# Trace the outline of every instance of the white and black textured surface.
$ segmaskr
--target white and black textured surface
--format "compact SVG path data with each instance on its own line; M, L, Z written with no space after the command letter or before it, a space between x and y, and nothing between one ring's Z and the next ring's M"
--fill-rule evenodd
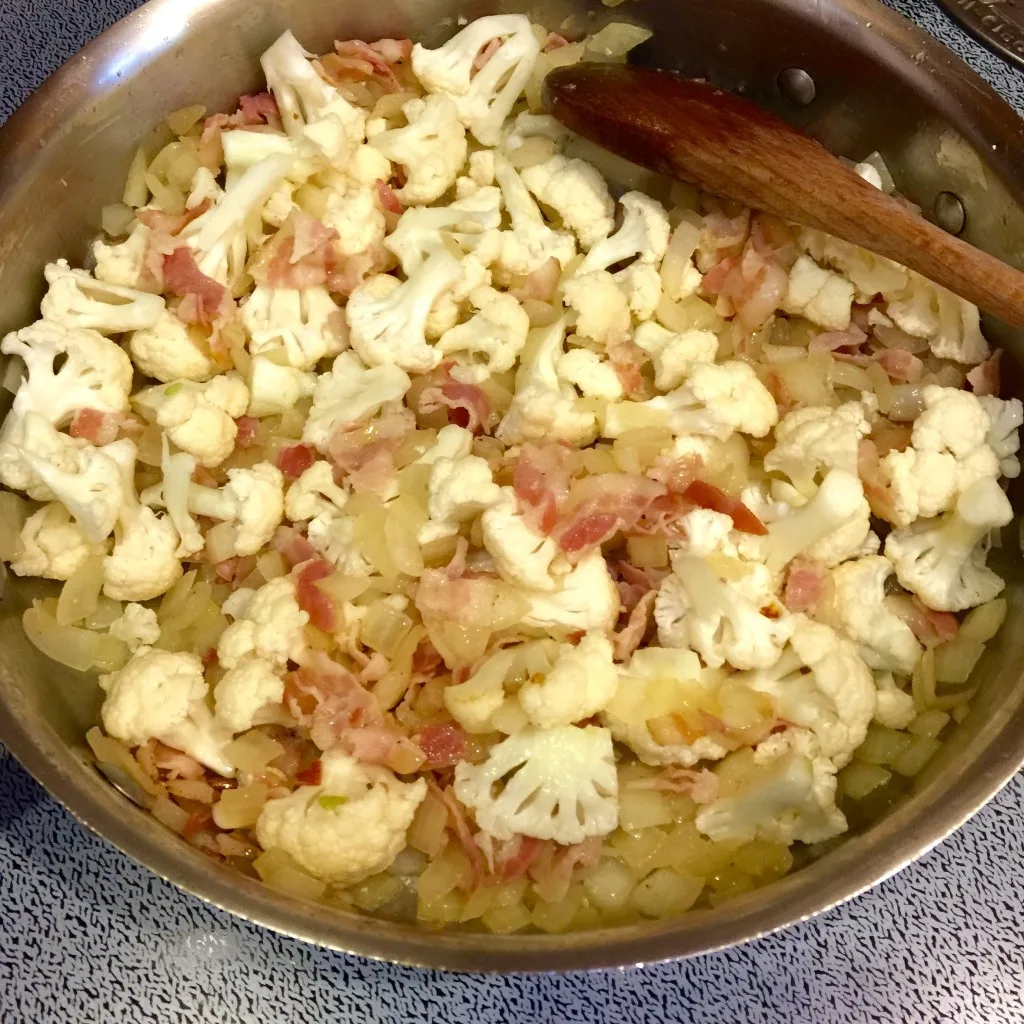
M321 1024L671 1024L1022 1024L1024 1020L1024 777L1019 777L966 826L925 858L860 898L795 928L741 948L684 962L629 970L558 976L493 978L425 972L383 965L318 949L248 925L179 892L81 828L0 748L0 1024ZM139 5L131 0L0 0L0 120L85 40ZM892 0L893 5L936 34L1024 111L1024 76L984 51L926 0Z

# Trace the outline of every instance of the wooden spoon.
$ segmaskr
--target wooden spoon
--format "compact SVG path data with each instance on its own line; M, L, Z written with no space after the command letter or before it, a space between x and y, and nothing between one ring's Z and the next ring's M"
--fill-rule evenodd
M805 226L821 230L903 264L1015 326L1024 328L1024 274L935 226L863 180L818 143L753 103L709 85L669 73L622 65L587 64L557 69L545 81L546 104L551 113L576 133L637 164Z

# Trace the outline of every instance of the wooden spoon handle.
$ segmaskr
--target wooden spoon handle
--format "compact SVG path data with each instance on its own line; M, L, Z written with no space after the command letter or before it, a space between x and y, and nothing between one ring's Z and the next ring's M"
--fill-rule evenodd
M791 221L826 232L903 264L1017 327L1024 327L1024 274L933 225L896 200L870 185L815 141L768 112L743 99L703 83L668 73L622 65L588 64L557 69L545 79L547 109L574 132L638 164Z

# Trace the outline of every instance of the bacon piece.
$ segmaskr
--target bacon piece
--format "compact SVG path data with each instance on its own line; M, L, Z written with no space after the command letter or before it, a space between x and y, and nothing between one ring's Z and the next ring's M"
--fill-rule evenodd
M617 473L609 473L588 477L574 486L573 497L577 504L571 513L552 533L562 551L569 555L578 555L611 538L615 533L632 529L651 508L655 500L665 495L665 486L653 480Z
M450 372L455 362L448 361L439 368L438 385L425 387L419 397L418 407L420 414L429 414L444 408L448 409L448 422L478 434L486 432L492 423L492 408L486 393L476 385L463 383L453 379Z
M284 224L259 251L249 269L254 280L258 283L272 288L303 289L325 285L335 272L338 261L335 245L338 233L302 210L293 210Z
M322 761L318 759L312 762L304 768L299 770L295 774L296 781L304 785L317 786L322 784Z
M450 787L441 788L435 781L428 779L427 786L443 804L448 812L449 826L456 836L468 859L473 873L474 887L486 875L485 864L482 852L476 843L466 817L466 812Z
M1002 350L996 350L990 358L976 366L967 373L966 378L975 394L981 396L998 396L1001 389L1001 379L1000 366L1002 354Z
M657 594L657 590L650 590L642 596L630 613L626 626L612 637L615 661L626 662L640 646L647 635L653 624L654 607Z
M540 266L522 279L516 286L509 289L510 293L521 302L529 299L547 303L553 302L555 297L562 272L561 264L556 258L551 257Z
M432 678L444 664L443 659L428 639L424 639L418 645L413 655L412 664L412 675L428 678Z
M504 880L513 880L527 874L531 866L543 849L544 842L533 837L516 835L512 839L500 842L494 852L493 873Z
M272 94L268 92L259 93L239 97L239 106L235 115L236 127L265 124L276 128L280 125L281 117L277 102Z
M563 47L569 45L569 40L557 33L553 32L549 32L543 48L544 52L550 52Z
M685 793L690 795L697 804L709 803L717 797L719 785L718 777L712 772L706 769L696 770L670 765L665 768L657 776L636 780L630 783L628 789L649 789Z
M278 551L292 567L319 557L319 553L301 532L292 527L280 526L276 532L271 542L274 549Z
M276 461L276 466L288 480L295 480L313 465L317 457L315 449L308 445L302 444L298 444L284 448L279 451Z
M354 77L375 79L388 93L399 92L401 85L392 65L406 59L411 55L411 42L407 40L386 39L373 44L358 40L336 41L335 48L337 55L341 60L360 64L368 68L368 73ZM329 56L323 59L324 69L331 75L336 64Z
M734 526L738 531L758 536L765 536L768 532L767 528L753 512L740 501L713 485L701 480L695 480L683 491L683 496L697 506L727 515L732 518Z
M309 614L311 624L322 632L330 634L335 632L339 626L334 602L316 583L334 573L334 566L321 558L307 563L299 569L295 582L297 602L300 608Z
M914 383L921 380L924 370L924 365L921 359L915 355L902 349L893 348L881 351L875 354L873 358L882 368L892 381L903 383Z
M808 345L808 351L814 351L833 352L839 349L858 349L867 339L867 335L863 330L855 325L844 331L829 331L820 333L811 339Z
M926 606L918 597L914 596L909 603L901 603L898 612L920 642L929 647L952 640L956 637L959 627L959 622L953 613L937 611Z
M109 444L116 440L120 432L122 424L122 413L110 413L91 408L83 408L76 411L72 419L69 430L71 437L83 439L96 446Z
M704 276L701 285L701 290L707 295L717 295L723 293L732 274L739 266L739 258L735 256L726 256L713 265Z
M184 246L180 246L163 259L163 272L166 289L174 295L192 299L188 316L178 309L178 316L186 322L195 322L208 326L219 316L224 314L224 305L231 302L225 287L204 274L197 265L191 250Z
M863 485L865 494L874 515L891 523L897 518L892 493L883 473L877 447L869 437L859 441L858 452L858 475Z
M415 739L426 758L425 767L431 769L450 767L465 759L468 737L464 730L456 722L443 722L427 725Z
M235 419L235 423L237 428L236 441L235 440L236 448L245 449L250 447L257 440L259 429L259 419L249 416L242 416Z
M269 93L240 96L235 114L216 113L205 120L201 137L198 155L201 164L211 170L218 170L224 162L222 135L225 130L251 128L259 130L267 127L277 130L282 128L280 113L274 97Z
M375 422L372 432L364 428L347 431L339 431L333 435L329 444L328 453L339 474L347 477L354 490L383 494L394 479L396 471L393 456L409 431L411 415L397 414Z
M811 612L821 600L824 586L825 570L820 564L798 557L789 564L781 601L790 612Z
M700 250L707 255L704 259L713 258L714 253L738 256L750 232L751 226L750 210L745 210L735 217L729 217L716 204L705 215L699 246ZM703 262L702 267L707 266L707 262Z
M152 749L152 763L154 768L165 773L169 779L187 779L192 780L202 779L206 773L206 768L194 758L183 752L164 744L157 740Z
M139 209L136 213L136 219L147 227L155 234L165 236L177 236L185 227L207 211L211 205L208 198L193 208L184 210L181 214L170 214L158 209Z
M256 556L236 556L222 561L216 565L215 572L218 578L231 586L232 590L237 589L246 578L255 570L256 562Z
M378 178L375 183L378 196L381 206L385 211L400 215L404 212L404 208L391 186L386 182Z
M523 445L514 469L513 485L519 504L519 509L530 521L534 528L545 534L550 534L555 527L560 509L568 497L572 458L575 450L567 444L555 443L539 446L528 443Z

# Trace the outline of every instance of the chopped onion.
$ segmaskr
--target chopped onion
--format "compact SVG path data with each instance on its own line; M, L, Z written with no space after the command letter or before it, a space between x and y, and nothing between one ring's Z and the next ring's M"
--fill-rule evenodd
M355 600L366 592L370 585L370 578L350 576L337 572L320 580L316 584L325 594L333 600L340 603L347 603Z
M113 600L101 594L98 598L95 609L84 619L83 625L89 630L105 630L124 612L121 602Z
M190 819L190 814L163 794L156 798L150 810L154 817L171 830L179 834L183 833Z
M145 795L154 796L164 793L163 787L143 771L141 767L124 744L107 736L97 727L92 727L87 732L85 738L99 764L125 774Z
M215 565L232 558L236 555L236 543L238 535L238 527L232 522L221 522L210 528L205 535L205 551L207 560Z
M913 739L909 734L874 724L869 727L865 740L856 751L856 757L863 762L874 765L891 766L910 748Z
M961 625L957 635L958 639L970 640L984 644L993 639L1002 626L1006 616L1007 608L1007 603L1005 599L999 598L977 607L968 612Z
M593 904L602 910L614 910L623 907L629 900L637 881L636 877L631 869L620 861L605 857L586 876L582 882Z
M529 137L509 154L509 163L515 168L520 170L543 163L550 159L555 154L555 144L553 140L544 136L537 135Z
M632 895L632 902L639 911L649 917L662 918L678 915L692 907L702 893L705 884L704 879L681 874L671 868L665 867L654 871L636 886Z
M656 536L639 536L628 538L627 543L628 562L640 569L651 568L662 568L669 565L669 556L667 538Z
M664 293L672 301L679 299L684 274L699 243L702 229L702 218L697 214L684 210L683 217L672 235L662 263L660 273Z
M189 105L171 113L165 120L166 126L178 137L185 135L195 127L205 117L206 107L202 105Z
M172 215L179 215L185 211L185 197L182 191L165 183L155 174L148 171L145 176L145 184L153 196L154 202L164 211Z
M919 714L909 726L907 731L916 736L924 736L930 738L936 738L949 722L951 717L949 713L938 709L933 709Z
M290 571L283 556L278 551L270 551L263 554L257 559L256 568L265 581L269 581L287 575Z
M385 873L373 876L354 886L351 891L355 906L366 912L376 911L383 907L395 897L401 888L401 883L394 877Z
M262 771L277 757L284 751L283 746L275 740L258 731L254 730L240 736L224 746L223 755L237 770L254 773Z
M468 889L472 881L472 868L466 855L458 845L453 843L448 845L443 851L430 862L418 880L417 886L418 898L421 905L429 906L436 903L457 889Z
M511 934L526 928L531 922L531 915L523 903L517 903L506 907L493 907L482 916L482 922L489 931L494 934Z
M105 633L99 633L73 626L59 624L54 615L43 607L43 603L38 601L23 613L22 621L26 634L31 643L46 656L62 665L80 671L97 670L103 672L110 672L120 668L127 662L129 653L124 642Z
M223 791L218 802L213 807L213 818L218 827L229 831L234 829L251 827L255 824L263 807L267 801L268 787L262 783L253 783L249 785Z
M103 566L104 558L100 553L89 557L76 572L72 574L62 587L56 610L56 622L63 626L72 625L82 621L95 611L104 581Z
M9 562L16 558L22 547L20 534L31 512L31 505L19 496L8 491L0 491L0 561Z
M653 826L671 824L674 819L672 811L663 793L653 789L630 789L619 791L619 826L628 831L636 831Z
M146 205L149 197L149 191L146 180L146 174L148 162L144 149L139 148L133 158L128 173L124 189L122 200L126 206L137 209Z
M905 384L893 385L891 392L891 405L888 417L895 422L908 422L916 419L924 409L924 405L922 391L923 383Z
M906 777L913 777L919 774L941 746L941 742L937 739L924 736L913 737L907 749L892 762L892 767L895 772Z
M887 784L892 777L892 773L878 765L859 760L854 760L842 770L839 777L841 789L844 795L854 800L860 800L881 786Z
M873 388L873 381L871 376L865 368L838 360L833 360L829 373L832 384L836 386L845 386L864 392L871 392Z
M327 888L325 883L313 877L301 869L290 856L282 850L275 848L261 854L252 864L267 885L287 895L315 901L322 898Z
M123 237L129 234L135 222L135 210L122 203L104 206L101 211L101 226L104 233L113 238Z
M418 577L423 573L424 565L418 537L420 530L427 519L426 508L409 495L402 494L389 504L387 516L384 522L383 533L393 565L398 572L413 577Z
M614 22L604 27L585 41L585 59L612 61L622 59L633 49L650 38L653 33L648 29L627 23Z
M866 367L866 372L878 401L878 409L881 414L888 416L892 408L893 396L893 386L888 375L879 363L873 362Z
M388 658L394 655L407 635L413 629L413 622L407 615L384 602L380 601L372 604L360 625L360 640L364 645Z
M448 813L444 804L432 791L428 791L427 796L419 806L408 831L408 846L430 858L436 858L441 852L446 842L446 831L448 819Z
M937 646L934 650L936 683L962 685L968 681L985 649L985 644L959 635L952 640Z

